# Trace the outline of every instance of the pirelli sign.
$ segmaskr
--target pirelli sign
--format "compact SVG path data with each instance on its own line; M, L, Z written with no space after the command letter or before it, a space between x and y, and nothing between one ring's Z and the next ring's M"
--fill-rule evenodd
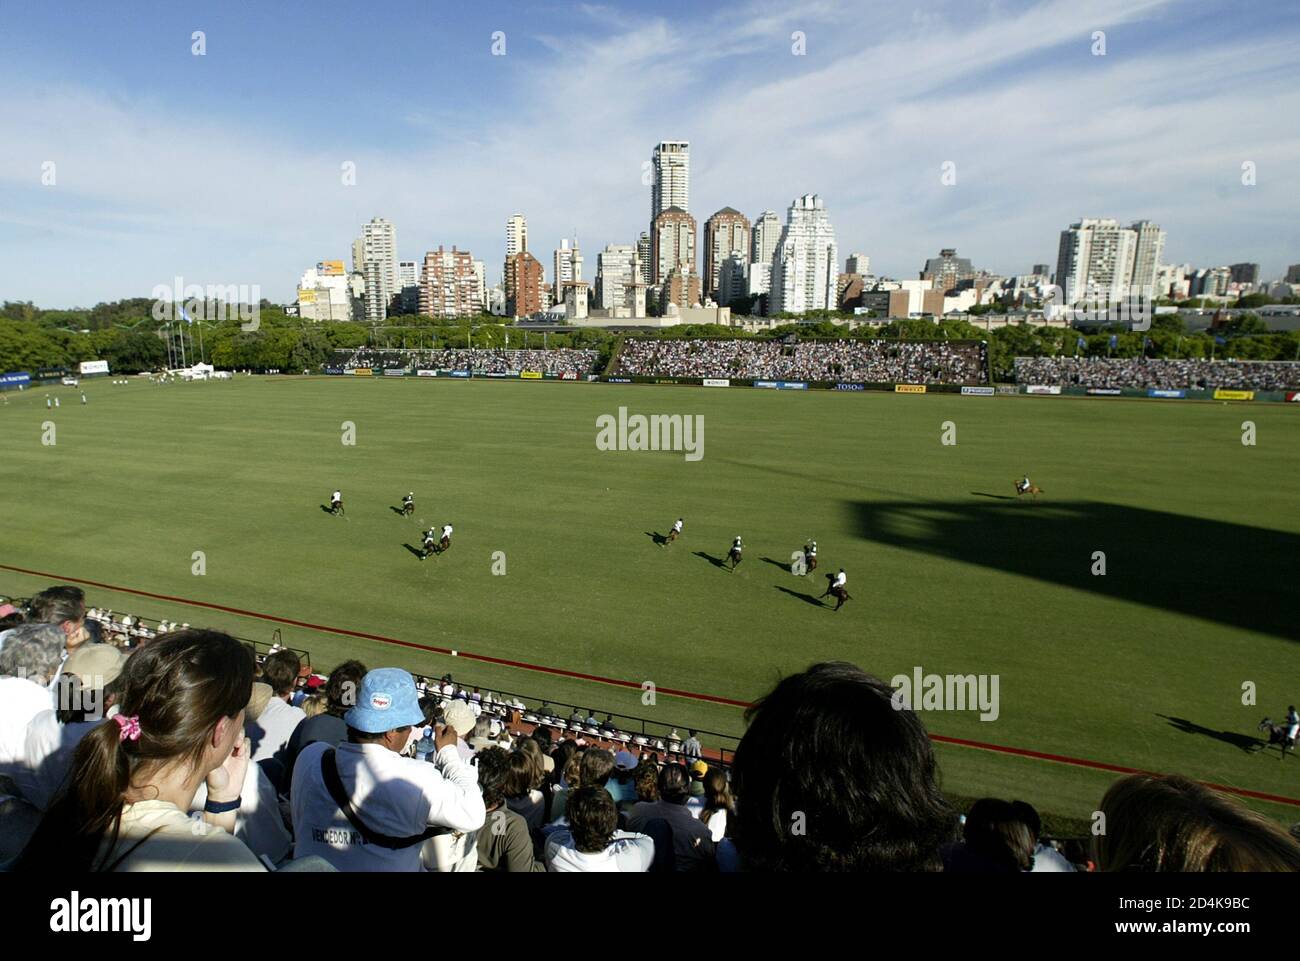
M903 393L924 394L927 390L926 385L895 384L895 393Z

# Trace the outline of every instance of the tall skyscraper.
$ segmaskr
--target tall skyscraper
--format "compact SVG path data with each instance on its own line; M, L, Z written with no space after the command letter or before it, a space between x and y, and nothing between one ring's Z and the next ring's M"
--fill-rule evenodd
M396 251L397 247L395 226L386 220L377 217L363 225L361 238L362 272L366 279L366 315L368 320L382 320L386 318L390 300L400 289L400 281ZM354 243L354 258L358 249Z
M526 218L521 214L515 214L508 219L506 225L506 257L510 258L516 254L528 250L527 225Z
M1122 227L1114 219L1084 219L1061 232L1055 283L1062 289L1067 304L1075 304L1085 299L1102 298L1118 301L1126 297L1133 275L1136 256L1137 234L1134 230Z
M720 285L722 263L734 255L741 256L747 264L751 245L751 233L749 221L743 214L731 207L723 207L706 221L704 239L704 270L702 278L705 296L715 297Z
M853 253L846 259L846 273L866 276L870 274L870 257L859 253Z
M954 289L960 281L975 278L975 272L969 259L957 257L955 248L942 249L938 258L928 258L919 278L933 280L933 289L946 293Z
M557 299L562 299L564 285L582 280L582 259L576 237L571 248L568 238L562 239L561 246L554 251L554 288L557 293Z
M596 288L595 293L597 307L606 311L625 306L627 285L635 279L633 275L633 264L638 249L633 245L617 245L611 244L597 254Z
M505 263L504 282L506 293L506 315L518 318L530 316L545 309L545 284L543 266L526 249L508 257Z
M403 314L413 314L419 312L420 291L419 284L419 264L414 261L398 261L399 281L399 291L401 299L401 309Z
M782 227L777 214L772 211L765 211L753 222L752 233L752 246L750 260L751 264L771 264L781 237Z
M651 283L651 256L652 248L650 231L642 231L638 238L637 247L640 278L642 283L647 284Z
M655 146L652 159L653 171L651 211L650 218L652 222L662 213L672 207L677 207L685 211L689 211L689 143L685 141L663 141Z
M809 194L796 199L788 209L787 220L773 260L768 308L770 314L801 313L817 309L834 309L839 259L835 234L820 196Z
M476 316L484 307L480 286L480 279L475 269L475 262L469 251L459 251L455 246L448 252L441 245L438 250L425 254L420 294L420 313L428 316L457 318Z
M681 267L685 274L696 273L696 223L694 218L682 208L674 206L665 210L656 217L651 230L651 284L661 284L674 267Z
M1130 228L1135 234L1135 247L1134 260L1130 283L1134 295L1152 293L1155 287L1157 273L1162 257L1166 234L1158 225L1145 220L1134 223Z

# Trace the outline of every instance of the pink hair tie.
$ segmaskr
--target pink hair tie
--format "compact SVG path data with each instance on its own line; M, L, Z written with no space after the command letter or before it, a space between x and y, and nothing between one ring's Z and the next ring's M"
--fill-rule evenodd
M138 716L126 716L121 714L113 715L113 720L119 725L120 731L120 741L131 740L136 742L142 734Z

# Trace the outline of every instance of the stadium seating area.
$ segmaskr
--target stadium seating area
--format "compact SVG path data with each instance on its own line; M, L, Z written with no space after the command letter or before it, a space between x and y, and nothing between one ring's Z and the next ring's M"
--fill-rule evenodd
M33 871L93 819L83 807L99 795L81 782L101 775L103 752L119 753L139 776L163 782L174 767L185 785L195 756L209 774L186 812L165 801L148 801L149 832L137 825L139 801L121 807L121 839L95 834L84 868L128 870L234 870L341 871L933 871L993 873L1117 870L1300 870L1300 843L1279 826L1205 786L1176 776L1130 775L1115 782L1099 804L1112 828L1090 843L1050 840L1032 805L993 798L979 799L961 818L941 793L930 740L916 713L896 708L890 686L847 663L820 664L781 680L748 716L748 729L726 765L694 735L658 737L620 731L612 716L554 707L457 683L349 661L322 675L278 643L262 653L224 634L87 608L81 589L58 585L26 601L0 601L0 869ZM213 749L213 727L241 711L250 745L252 762L233 765L230 748ZM97 643L84 629L88 620L123 647ZM241 700L214 711L208 701L227 689ZM86 689L99 693L94 713L77 707ZM231 770L242 772L242 793L230 787ZM785 828L797 816L805 830Z
M791 380L795 381L973 385L988 383L987 345L975 342L870 340L852 339L790 343L756 340L653 339L631 338L624 341L618 360L621 374L649 376Z
M1300 363L1277 361L1231 361L1221 360L1076 357L1038 358L1017 357L1014 361L1015 377L1018 384L1073 386L1101 388L1176 389L1233 389L1267 391L1300 390Z
M515 373L526 370L559 375L585 376L596 371L599 355L597 351L588 349L510 349L454 348L434 350L413 350L360 348L352 351L338 351L331 365L345 370L368 368L376 370L404 369L453 370L472 370L487 373Z

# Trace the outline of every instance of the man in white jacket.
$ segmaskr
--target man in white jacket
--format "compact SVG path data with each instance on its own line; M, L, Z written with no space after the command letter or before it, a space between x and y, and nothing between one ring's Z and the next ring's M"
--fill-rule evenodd
M484 826L486 812L474 768L461 759L457 746L458 731L447 725L436 731L434 764L402 756L424 718L414 680L406 670L384 667L365 674L355 704L343 718L348 728L348 741L335 746L318 741L301 752L293 771L291 798L296 838L295 859L317 854L341 871L421 871L424 844L444 831L473 832Z
M600 785L576 789L566 805L567 828L556 831L548 837L545 847L545 860L548 871L556 873L628 873L648 871L654 859L654 842L648 835L616 830L618 821L617 807L608 792Z

